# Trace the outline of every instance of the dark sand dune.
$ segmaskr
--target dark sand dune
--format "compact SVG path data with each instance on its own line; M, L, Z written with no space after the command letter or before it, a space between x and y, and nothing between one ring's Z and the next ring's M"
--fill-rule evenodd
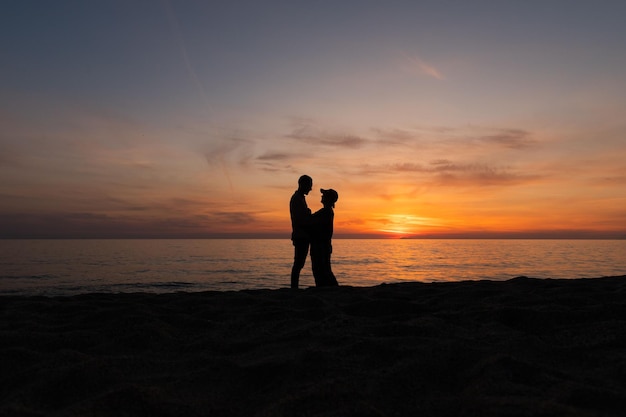
M626 411L626 277L573 280L541 280L518 278L505 282L415 283L384 285L378 287L164 294L93 294L71 297L0 297L0 416L478 416L623 416Z

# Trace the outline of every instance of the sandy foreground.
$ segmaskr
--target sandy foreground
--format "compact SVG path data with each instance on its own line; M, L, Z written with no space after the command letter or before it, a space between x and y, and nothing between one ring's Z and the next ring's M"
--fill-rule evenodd
M577 280L542 280L518 278L503 282L413 283L385 285L367 288L345 287L323 289L155 294L92 294L69 297L0 297L0 416L527 416L624 416L626 412L626 276Z

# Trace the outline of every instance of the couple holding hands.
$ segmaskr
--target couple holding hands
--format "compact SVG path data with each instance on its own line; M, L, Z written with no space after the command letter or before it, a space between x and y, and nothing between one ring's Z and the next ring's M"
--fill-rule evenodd
M291 273L291 288L298 289L300 272L304 266L310 247L312 270L316 286L337 286L338 283L331 269L332 242L334 213L333 209L339 195L332 189L321 189L323 208L314 213L308 208L305 197L312 190L313 180L309 175L302 175L298 181L298 188L290 199L290 211L292 227L292 234L291 238L294 246L294 261Z

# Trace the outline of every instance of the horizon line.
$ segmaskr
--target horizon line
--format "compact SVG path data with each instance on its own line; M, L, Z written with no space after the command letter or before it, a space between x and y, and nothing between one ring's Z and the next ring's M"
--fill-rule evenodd
M401 236L384 234L337 234L333 239L347 240L351 239L355 240L362 239L403 240L517 240L626 240L626 232L620 232L554 233L522 233L463 233L416 235L405 235ZM0 240L117 240L139 240L162 239L180 240L241 239L291 240L289 234L270 234L266 233L258 234L225 233L223 234L191 235L110 235L41 235L19 236L2 236Z

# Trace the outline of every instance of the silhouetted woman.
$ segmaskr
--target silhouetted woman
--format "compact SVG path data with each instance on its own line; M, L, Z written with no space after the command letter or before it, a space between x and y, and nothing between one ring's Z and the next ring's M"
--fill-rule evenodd
M332 189L325 190L321 188L323 208L316 212L312 216L311 243L310 252L312 265L312 269L316 286L320 287L325 286L337 286L338 283L332 271L331 265L332 243L334 212L333 210L335 203L338 199L338 193Z

